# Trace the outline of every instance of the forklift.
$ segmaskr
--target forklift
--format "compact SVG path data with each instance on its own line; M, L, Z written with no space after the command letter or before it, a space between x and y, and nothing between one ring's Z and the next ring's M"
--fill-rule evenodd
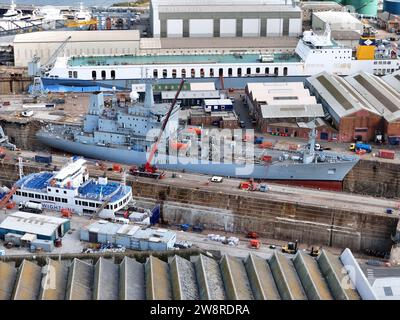
M286 245L282 247L282 251L283 253L296 254L298 250L298 240L294 241L296 242L290 242Z
M310 251L309 255L313 257L317 257L320 253L320 248L318 247L311 247L311 251Z

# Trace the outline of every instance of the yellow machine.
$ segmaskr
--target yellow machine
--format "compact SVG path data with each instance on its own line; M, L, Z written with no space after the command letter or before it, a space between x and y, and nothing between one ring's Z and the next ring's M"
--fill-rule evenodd
M361 35L358 48L357 47L356 56L357 60L374 60L375 56L376 42L376 38L374 34L372 32L370 27L364 26L363 34Z
M85 21L81 21L73 20L69 22L66 23L66 27L72 28L77 27L88 25L97 25L97 19L92 19Z
M294 242L289 242L287 245L283 246L282 245L282 250L281 250L283 253L296 254L298 250L298 242L297 240L293 243Z

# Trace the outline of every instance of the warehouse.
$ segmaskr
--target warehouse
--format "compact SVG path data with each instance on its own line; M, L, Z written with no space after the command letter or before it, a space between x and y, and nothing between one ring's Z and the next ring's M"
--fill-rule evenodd
M4 219L0 225L0 238L4 239L6 234L10 233L23 235L27 234L34 235L41 240L54 240L63 237L70 228L70 220L56 217L46 216L24 212L14 212L16 213L11 213Z
M181 91L178 98L180 102L181 107L200 106L203 104L205 99L220 99L220 92L217 90L208 91L210 90L199 90L197 91ZM177 91L161 91L161 102L166 103L171 103L174 99Z
M324 116L322 105L318 104L315 97L310 95L309 89L304 88L303 82L289 82L285 83L248 83L245 88L247 103L250 113L257 122L258 127L262 132L266 132L274 134L278 133L282 135L289 136L307 138L310 128L307 123L317 118L323 118ZM316 123L318 131L318 139L331 140L337 132L322 120Z
M80 240L95 243L120 245L133 250L167 250L173 248L176 240L176 233L165 229L145 228L143 230L141 226L135 225L121 224L104 221L99 221L81 229L80 234Z
M363 29L363 25L361 21L360 21L348 12L341 12L325 11L323 12L314 12L312 18L312 28L316 31L321 30L325 30L326 24L329 24L332 31L337 31L341 30L350 31L356 31L361 33Z
M363 98L371 103L377 111L384 119L384 139L392 144L399 144L400 140L400 93L398 92L379 77L364 72L360 72L346 77L345 80L353 86L363 97Z
M174 1L168 0L152 0L150 8L150 21L153 37L243 37L296 36L302 33L301 9L294 2L285 0L268 1L260 0L249 0L243 5L243 1L235 0L191 0L193 1L181 0Z
M385 81L387 84L398 92L400 93L400 71L397 71L395 72L382 77L381 79Z
M135 54L139 51L140 38L138 30L97 30L95 31L48 31L20 34L16 35L14 39L14 54L15 66L22 67L26 67L35 55L40 57L42 64L47 63L49 59L65 40L70 36L72 37L67 43L63 53L67 57L74 55L101 55L124 54Z
M303 21L303 26L307 29L312 26L311 25L312 19L312 14L316 12L327 11L337 12L341 12L342 10L342 5L334 1L303 1L301 2L300 3L300 7L302 11Z
M378 130L383 130L382 126L381 117L374 107L366 100L350 85L341 77L324 72L308 78L307 77L306 84L310 90L322 104L326 111L327 115L326 120L330 122L338 131L338 135L334 140L341 142L351 142L358 138L364 141L374 140Z

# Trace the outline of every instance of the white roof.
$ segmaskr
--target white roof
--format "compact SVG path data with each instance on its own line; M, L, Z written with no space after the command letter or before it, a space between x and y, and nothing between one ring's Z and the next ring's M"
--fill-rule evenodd
M289 118L301 118L305 117L309 118L316 117L324 117L324 111L321 104L314 104L312 105L294 105L290 106L288 105L284 106L278 105L260 105L261 109L262 117L266 119Z
M326 23L339 24L362 24L360 20L358 20L355 16L348 12L344 11L316 11L318 12L313 12L313 16L314 15Z
M216 90L214 82L203 82L205 83L199 82L193 82L195 83L190 83L190 90L193 91L214 91Z
M78 171L86 162L86 160L81 158L80 158L75 161L66 165L65 167L61 168L59 172L55 175L54 179L59 180L63 180L70 175Z
M382 77L381 79L391 86L392 87L398 92L400 92L400 70L393 73Z
M274 105L298 105L317 104L315 96L311 96L309 90L304 88L303 82L288 82L286 83L247 83L248 90L251 94L252 99L256 101L261 104Z
M61 218L41 215L24 212L16 212L14 213L10 213L3 221L0 225L0 228L2 228L10 230L23 232L48 236L50 236L56 231L59 226L68 221L68 219Z
M21 241L27 241L32 242L37 239L37 236L34 234L29 233L25 233L21 238Z
M14 43L26 43L41 42L39 43L48 42L60 42L64 41L67 37L71 36L72 37L68 42L104 42L127 41L139 41L140 37L140 34L138 30L97 30L95 31L45 31L28 33L20 34L16 35L14 39Z

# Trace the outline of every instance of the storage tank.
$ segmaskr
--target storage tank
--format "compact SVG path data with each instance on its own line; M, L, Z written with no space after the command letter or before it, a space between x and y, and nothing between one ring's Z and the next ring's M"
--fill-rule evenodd
M386 0L388 1L383 1L383 11L384 11L388 12L392 14L399 15L400 13L400 0Z
M367 17L376 17L377 15L378 4L378 0L349 0L345 1L342 1L348 6L352 6L357 13Z

